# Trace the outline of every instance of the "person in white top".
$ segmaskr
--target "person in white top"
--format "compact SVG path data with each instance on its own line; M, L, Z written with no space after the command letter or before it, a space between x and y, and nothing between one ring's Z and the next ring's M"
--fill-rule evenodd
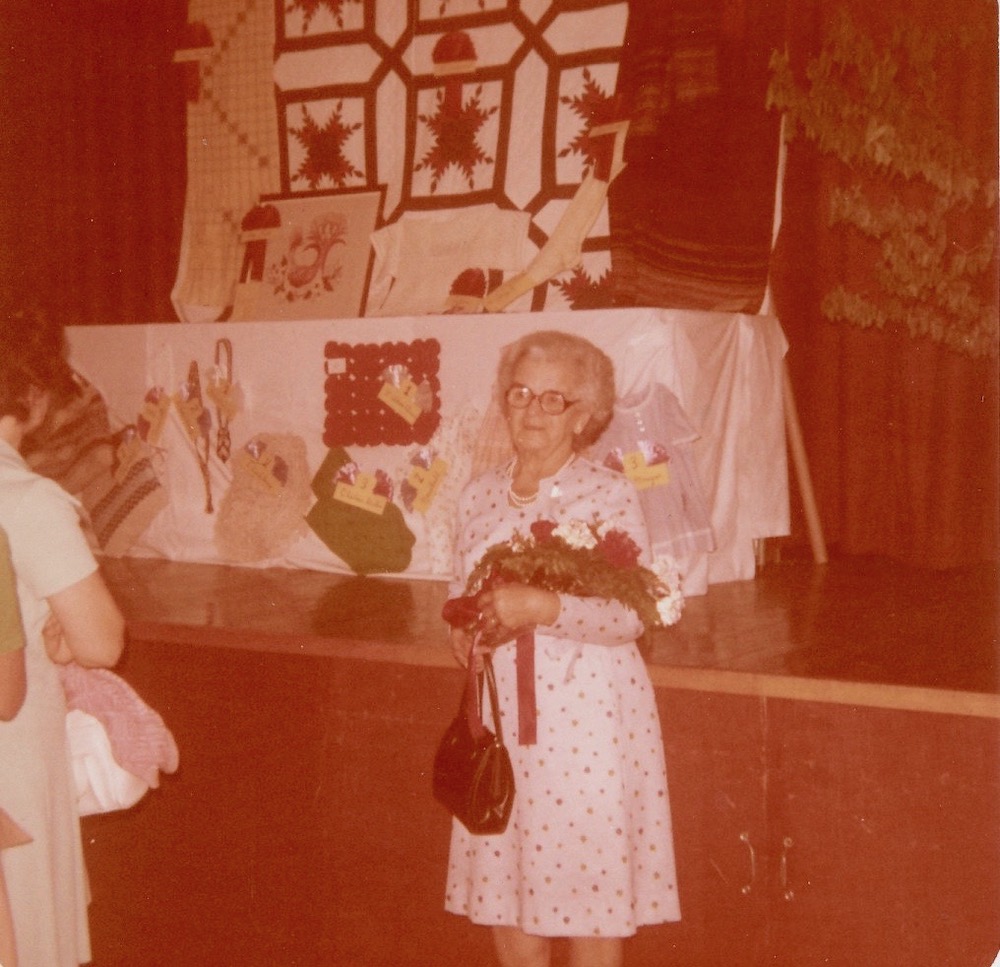
M0 807L31 841L0 853L9 896L19 967L74 967L91 959L87 910L88 892L65 728L66 704L56 664L74 661L87 667L110 667L118 662L124 646L124 620L101 575L80 524L78 502L54 482L31 471L19 452L27 436L42 425L49 407L73 390L72 373L65 359L62 328L25 314L0 311L0 526L7 534L25 637L26 691L22 706L9 721L0 721Z

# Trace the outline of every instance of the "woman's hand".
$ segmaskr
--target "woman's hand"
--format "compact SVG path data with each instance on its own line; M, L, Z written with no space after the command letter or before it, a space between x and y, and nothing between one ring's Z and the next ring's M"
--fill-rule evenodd
M456 661L463 667L467 667L467 661L472 639L469 633L464 629L452 626L449 630L452 651Z
M46 651L50 659L57 664L67 664L74 659L65 637L61 623L54 614L50 614L42 629L42 636Z
M477 657L490 652L501 644L514 638L522 632L538 625L548 625L557 621L561 608L558 594L523 584L509 584L481 593L476 600L479 612L478 627L478 639L471 653ZM461 667L466 667L475 634L472 630L453 626L450 630L450 640L454 656Z
M458 664L464 668L468 668L468 660L474 637L467 629L453 627L449 630L453 654ZM482 664L481 655L492 650L492 646L483 643L481 638L472 651L474 658L477 673L482 670Z
M539 625L550 625L558 619L561 607L558 594L524 584L507 584L480 594L478 601L482 624L490 640L503 641L518 634L520 630Z

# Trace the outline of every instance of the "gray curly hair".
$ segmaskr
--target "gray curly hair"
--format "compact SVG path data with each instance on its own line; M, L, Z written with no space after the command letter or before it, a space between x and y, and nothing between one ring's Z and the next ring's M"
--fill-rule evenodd
M583 430L574 437L574 447L578 452L593 444L605 430L612 416L615 397L614 367L611 360L603 351L585 338L570 333L553 330L541 330L524 336L502 349L495 386L499 405L503 412L507 414L506 394L513 382L513 373L521 361L529 356L567 365L574 371L576 387L580 399L590 411L591 415Z

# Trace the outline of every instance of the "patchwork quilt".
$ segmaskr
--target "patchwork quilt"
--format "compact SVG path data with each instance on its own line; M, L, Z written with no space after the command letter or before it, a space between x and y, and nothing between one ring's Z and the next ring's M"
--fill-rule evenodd
M367 314L587 307L601 305L610 265L606 188L619 171L625 130L615 95L621 49L628 20L628 3L608 0L190 0L189 20L205 22L212 45L178 55L200 69L200 91L189 109L189 184L185 247L173 299L181 318L223 317L233 304L247 244L261 243L260 229L244 235L241 222L264 196L336 200L341 193L380 192L381 214L374 227L371 276L381 282L377 299L367 299ZM419 298L391 288L421 252L398 247L406 238L421 237L419 218L446 224L450 230L436 230L435 274L421 279ZM485 231L500 240L494 250L469 252L461 217L467 209L494 215ZM228 179L220 176L220 167L237 169ZM340 258L343 246L325 257ZM333 269L315 274L337 278Z

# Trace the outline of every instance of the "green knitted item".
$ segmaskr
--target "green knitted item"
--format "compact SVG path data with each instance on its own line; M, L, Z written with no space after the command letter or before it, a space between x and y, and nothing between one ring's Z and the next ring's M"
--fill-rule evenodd
M405 570L410 564L415 537L406 525L401 510L389 500L379 514L348 504L334 497L337 472L352 459L343 448L337 447L330 450L313 479L312 488L319 499L306 516L306 521L320 539L357 574L397 573Z

